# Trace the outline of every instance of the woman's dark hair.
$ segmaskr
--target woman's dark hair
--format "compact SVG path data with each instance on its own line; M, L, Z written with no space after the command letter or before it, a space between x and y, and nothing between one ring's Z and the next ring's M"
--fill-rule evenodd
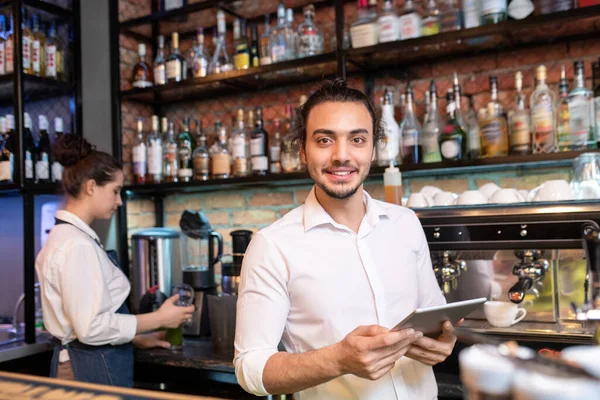
M325 81L307 100L300 108L300 111L296 115L291 128L291 131L288 137L294 142L299 142L304 148L306 139L306 124L310 111L317 105L327 102L346 102L363 104L369 113L371 117L373 125L373 142L375 146L378 141L386 139L385 131L382 125L381 118L379 113L365 94L359 90L347 86L347 82L340 78L330 81Z
M111 155L101 151L97 151L94 146L78 135L72 134L64 134L59 136L53 150L54 157L64 168L63 176L62 180L65 191L72 197L78 197L80 193L82 184L89 180L94 180L98 186L102 186L113 180L116 171L122 170L122 164Z

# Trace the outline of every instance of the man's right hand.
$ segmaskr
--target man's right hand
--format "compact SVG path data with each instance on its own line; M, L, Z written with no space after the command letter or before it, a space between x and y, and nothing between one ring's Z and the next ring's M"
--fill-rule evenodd
M340 342L334 346L334 350L341 374L352 374L366 379L375 380L379 379L392 369L397 361L410 349L412 343L418 340L424 335L420 332L415 332L412 328L393 332L386 328L376 325L361 326L352 331Z

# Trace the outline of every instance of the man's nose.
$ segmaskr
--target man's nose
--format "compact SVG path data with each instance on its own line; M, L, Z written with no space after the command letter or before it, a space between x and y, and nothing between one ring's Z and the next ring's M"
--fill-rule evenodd
M332 161L336 161L342 163L343 163L349 160L349 146L346 140L339 140L335 142L334 150L332 156Z

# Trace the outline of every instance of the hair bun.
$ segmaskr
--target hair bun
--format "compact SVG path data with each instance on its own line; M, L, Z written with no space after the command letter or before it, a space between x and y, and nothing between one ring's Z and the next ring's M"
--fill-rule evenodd
M55 160L59 162L63 167L67 167L75 165L82 159L86 157L96 150L94 146L93 146L83 138L75 134L63 134L58 137L54 147L53 153Z

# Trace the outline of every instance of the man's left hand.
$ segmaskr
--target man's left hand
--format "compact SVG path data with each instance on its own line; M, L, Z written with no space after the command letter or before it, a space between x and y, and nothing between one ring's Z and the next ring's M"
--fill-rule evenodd
M166 341L166 331L160 331L156 332L145 334L136 335L133 341L135 347L143 349L159 347L170 349L171 347L170 343Z
M445 361L446 359L452 352L457 339L454 327L450 321L445 321L442 326L442 334L436 339L429 338L425 336L413 343L411 347L406 354L407 357L427 365L432 366Z

